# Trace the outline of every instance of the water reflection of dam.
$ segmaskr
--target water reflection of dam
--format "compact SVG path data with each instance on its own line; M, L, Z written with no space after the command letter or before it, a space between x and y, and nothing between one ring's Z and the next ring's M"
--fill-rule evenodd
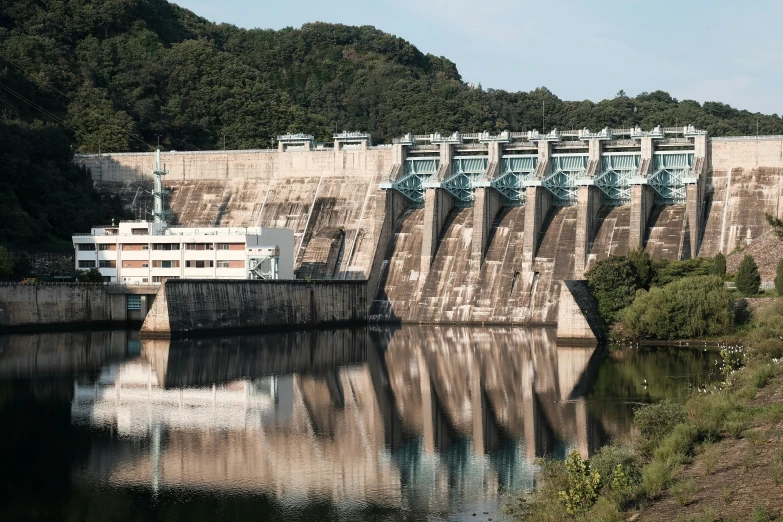
M116 484L160 488L216 489L272 495L284 503L315 497L333 502L449 509L453 499L482 501L495 498L502 487L517 488L534 483L532 456L563 455L573 447L588 455L605 437L599 422L593 420L582 398L590 379L595 349L556 347L552 331L449 327L413 328L294 333L187 341L143 341L141 356L106 366L95 380L75 383L71 412L72 423L116 430L118 442L94 446L80 477Z

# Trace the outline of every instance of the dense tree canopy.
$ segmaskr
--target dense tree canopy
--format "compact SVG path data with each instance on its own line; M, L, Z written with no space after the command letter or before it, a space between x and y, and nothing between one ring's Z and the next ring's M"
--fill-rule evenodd
M662 90L629 98L621 90L614 99L601 101L563 101L543 87L527 93L476 89L463 82L454 63L445 58L424 54L408 42L370 26L354 27L319 22L280 30L247 30L224 24L214 24L164 0L17 0L0 3L0 121L7 133L26 135L35 148L40 142L31 136L38 131L75 152L149 150L159 137L164 148L183 150L269 147L277 134L301 130L326 141L335 130L363 130L371 132L376 142L387 142L408 132L496 131L541 129L541 106L545 101L547 127L569 128L640 125L645 128L690 124L708 130L711 135L755 134L758 120L760 133L783 134L783 120L776 115L758 115L715 102L678 101ZM26 191L8 191L7 179L2 198L18 199L23 212L28 212ZM34 154L27 172L63 167L62 178L76 175L66 166L42 166ZM94 198L87 187L84 198ZM14 150L7 146L4 151L14 156Z

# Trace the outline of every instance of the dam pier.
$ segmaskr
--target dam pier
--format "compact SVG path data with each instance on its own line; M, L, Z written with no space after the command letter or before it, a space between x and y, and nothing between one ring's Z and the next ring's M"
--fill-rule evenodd
M763 136L711 138L703 131L688 126L675 128L582 130L548 132L406 135L390 145L372 145L369 134L347 132L334 135L334 144L320 144L304 134L280 136L276 150L161 152L161 161L165 164L168 214L172 224L187 227L272 227L293 229L295 278L329 282L333 289L307 296L299 290L288 308L339 309L342 318L373 322L520 324L552 324L558 321L562 281L580 278L597 260L643 247L655 260L673 260L727 253L770 231L763 215L783 216L783 136ZM74 161L90 169L98 191L117 194L139 215L150 209L155 153L78 154ZM168 299L186 305L184 310L165 309L174 322L194 314L187 306L196 306L205 326L222 302L259 311L255 298L268 292L242 289L243 285L265 285L263 281L232 282L233 290L215 289L214 299L201 291L198 304L186 299ZM316 294L348 299L347 303L319 303ZM328 322L328 313L319 312L319 325ZM291 312L306 323L308 314ZM149 310L166 288L163 284Z

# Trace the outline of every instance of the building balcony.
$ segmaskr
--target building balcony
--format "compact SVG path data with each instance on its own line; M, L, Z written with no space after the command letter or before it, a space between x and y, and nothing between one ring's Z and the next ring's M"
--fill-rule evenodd
M120 252L120 259L125 260L150 260L150 250L124 250ZM175 260L179 258L178 256L174 256ZM171 259L171 257L168 258Z
M246 258L246 254L245 250L216 250L217 255L216 258L218 260L239 260L244 261Z
M186 250L184 253L184 260L212 260L216 259L216 251L212 250Z
M182 260L182 255L181 251L177 250L172 250L168 251L164 250L150 250L151 260Z

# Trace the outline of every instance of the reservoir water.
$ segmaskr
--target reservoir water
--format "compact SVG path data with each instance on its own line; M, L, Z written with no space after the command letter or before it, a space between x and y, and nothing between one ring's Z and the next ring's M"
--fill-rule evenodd
M196 522L210 520L504 520L500 507L511 492L536 486L536 457L562 458L575 449L588 456L612 438L629 436L634 406L667 398L683 400L693 388L708 381L718 355L712 350L677 347L616 348L557 345L552 329L377 326L367 328L295 332L169 341L139 341L136 333L109 331L0 336L0 520L156 520Z

